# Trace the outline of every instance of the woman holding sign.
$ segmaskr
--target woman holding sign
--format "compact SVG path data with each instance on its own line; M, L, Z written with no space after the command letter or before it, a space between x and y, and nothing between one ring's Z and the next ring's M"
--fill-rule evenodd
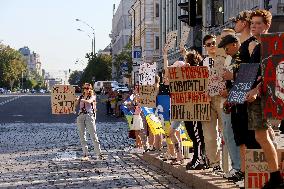
M83 152L83 156L82 160L88 160L88 154L87 135L86 131L87 129L89 133L94 145L94 148L95 152L99 159L103 159L101 152L100 144L98 138L96 130L95 119L96 121L96 97L94 94L93 89L91 84L87 83L85 83L83 87L83 93L78 99L80 108L79 113L77 119L77 125L79 132L80 140L82 147Z

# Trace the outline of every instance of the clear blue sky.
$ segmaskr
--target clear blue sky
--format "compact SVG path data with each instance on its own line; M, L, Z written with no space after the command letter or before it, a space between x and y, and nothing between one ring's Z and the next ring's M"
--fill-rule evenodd
M77 27L92 35L92 31L85 25L74 20L77 18L86 22L95 29L96 37L96 51L103 49L110 43L109 35L111 31L113 10L113 4L116 4L116 8L118 7L120 0L1 0L0 5L0 39L5 45L9 45L13 48L18 49L21 47L26 46L40 55L43 68L47 70L68 70L83 69L82 65L75 64L75 61L78 59L86 63L85 54L91 51L91 39L83 32L77 31Z

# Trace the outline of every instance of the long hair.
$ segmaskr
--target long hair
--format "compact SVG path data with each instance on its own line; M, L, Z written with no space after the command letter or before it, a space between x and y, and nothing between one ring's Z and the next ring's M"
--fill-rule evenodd
M198 66L202 60L202 56L195 50L191 50L187 52L185 56L185 62L189 64L191 66Z
M93 88L91 84L89 83L84 83L83 87L83 91L82 95L85 96L85 89L84 91L85 86L88 86L90 89L87 95L89 96L93 96L94 94Z

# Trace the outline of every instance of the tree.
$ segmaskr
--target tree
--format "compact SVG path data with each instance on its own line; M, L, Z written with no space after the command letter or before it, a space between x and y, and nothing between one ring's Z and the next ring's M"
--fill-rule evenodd
M96 56L90 56L86 58L89 58L88 64L84 70L80 81L80 85L81 85L86 82L91 83L93 83L94 80L102 80L102 81L111 79L111 72L112 62L111 64L112 59L110 55L100 55Z
M78 71L76 70L72 72L69 77L68 82L72 85L79 85L80 83L81 78L83 73L82 71Z
M22 56L19 51L16 50L2 44L0 44L0 86L8 87L12 90L15 83L15 81L19 83L22 76L22 73L26 72L27 68Z

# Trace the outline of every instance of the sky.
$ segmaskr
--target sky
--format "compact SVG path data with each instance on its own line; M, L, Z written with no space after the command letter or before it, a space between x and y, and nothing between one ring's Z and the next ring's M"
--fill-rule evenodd
M81 70L86 66L87 62L84 55L88 52L91 52L92 42L88 35L93 36L92 31L88 26L81 22L74 20L79 19L87 23L95 29L96 47L96 52L100 49L104 49L110 42L109 34L111 33L113 9L113 4L116 4L116 8L118 7L120 0L23 0L0 0L0 40L4 44L16 49L27 46L33 51L39 54L42 64L42 68L48 71L65 70ZM86 32L81 32L77 30L78 28ZM76 61L80 63L75 64Z

